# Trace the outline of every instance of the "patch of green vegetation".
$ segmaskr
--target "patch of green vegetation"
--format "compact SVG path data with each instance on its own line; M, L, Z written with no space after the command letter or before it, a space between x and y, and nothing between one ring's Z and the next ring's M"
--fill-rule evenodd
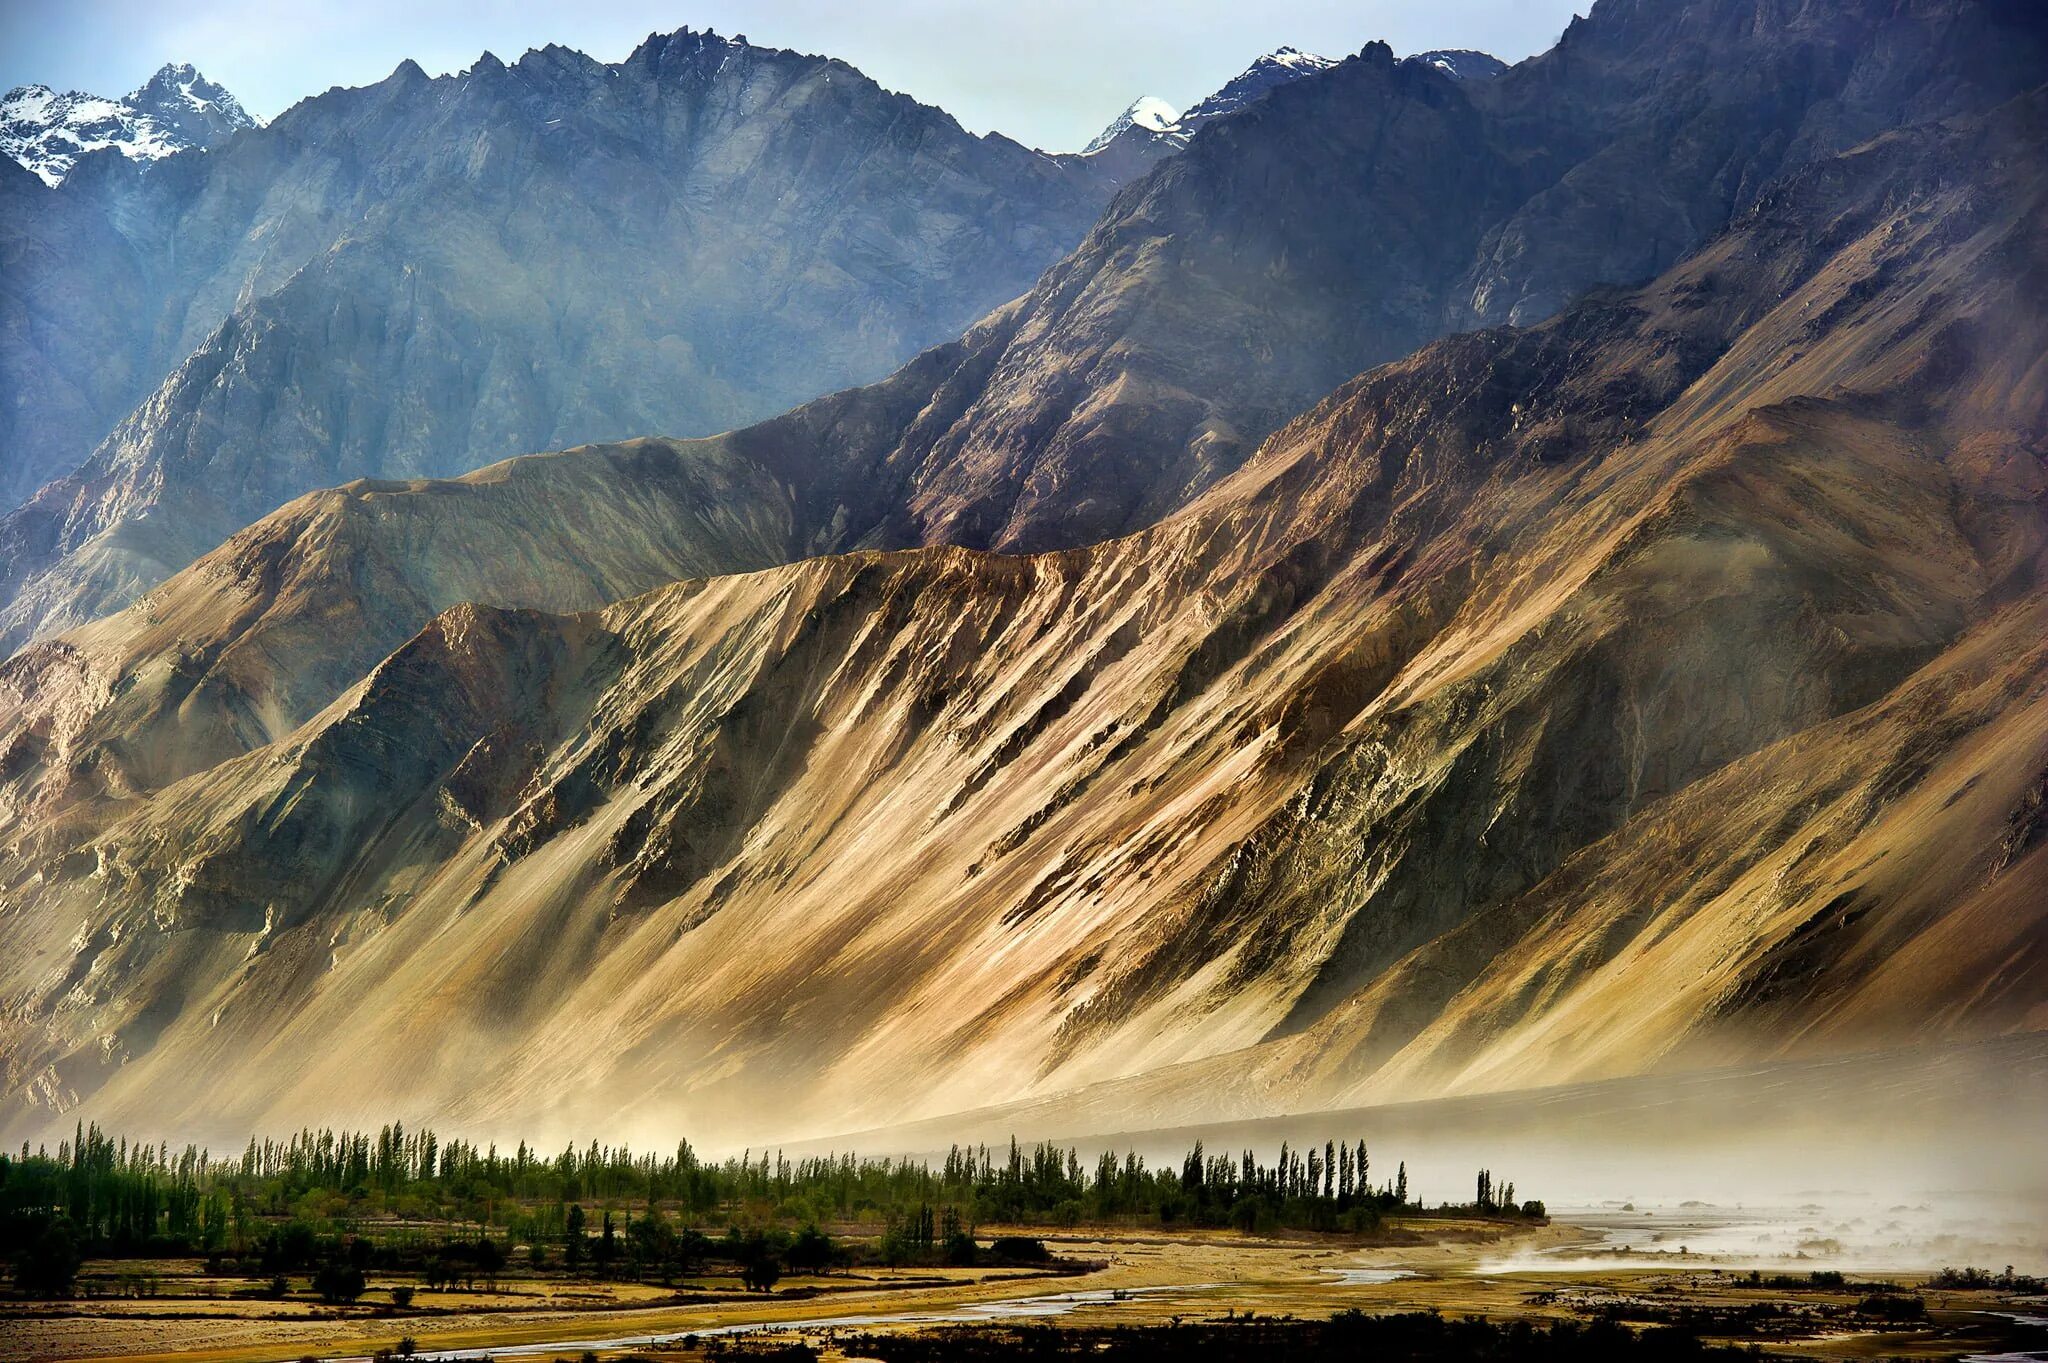
M510 1153L392 1124L376 1132L305 1131L282 1142L252 1140L238 1158L116 1139L88 1127L57 1148L0 1157L0 1248L22 1293L55 1297L71 1292L83 1258L203 1258L212 1274L249 1277L248 1294L286 1298L297 1274L330 1306L363 1300L375 1275L403 1275L434 1291L495 1290L516 1263L525 1272L672 1284L715 1268L752 1291L773 1291L785 1273L816 1274L871 1262L890 1266L1068 1268L1032 1236L977 1239L977 1224L1187 1226L1366 1234L1391 1215L1542 1219L1542 1202L1516 1202L1513 1187L1480 1170L1472 1203L1425 1208L1411 1201L1405 1164L1375 1185L1365 1142L1213 1157L1198 1143L1177 1167L1151 1167L1137 1153L1104 1153L1088 1168L1071 1147L953 1147L943 1163L836 1156L791 1160L777 1151L708 1162L685 1141L664 1157L594 1143L545 1157L523 1142ZM819 1228L825 1222L874 1227L874 1234L836 1240ZM392 1308L410 1308L410 1286L392 1291Z
M2016 1273L2012 1265L2007 1265L2001 1274L1975 1267L1955 1268L1945 1267L1929 1279L1928 1286L1945 1290L1987 1290L2032 1295L2048 1292L2048 1279Z

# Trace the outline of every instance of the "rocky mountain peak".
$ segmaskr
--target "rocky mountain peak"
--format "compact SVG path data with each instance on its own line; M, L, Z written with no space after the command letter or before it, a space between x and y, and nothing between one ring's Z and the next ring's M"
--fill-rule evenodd
M1138 98L1085 148L1082 154L1092 156L1107 150L1121 138L1126 148L1134 142L1160 153L1179 148L1205 123L1236 112L1276 87L1338 65L1334 60L1285 45L1257 59L1223 86L1182 113L1165 101L1149 95Z
M141 88L118 100L79 91L57 92L45 84L16 87L0 103L0 150L52 185L59 183L83 154L112 148L133 160L150 161L193 147L208 147L257 122L223 86L209 80L191 65L181 63L162 66Z
M1432 67L1455 80L1474 81L1492 80L1510 69L1508 64L1489 54L1475 50L1447 49L1417 53L1406 60Z
M128 96L124 103L169 128L192 145L209 146L240 129L256 126L256 121L224 86L207 78L189 63L165 64L146 83Z
M1222 87L1190 109L1180 122L1189 134L1203 123L1235 112L1277 87L1338 65L1333 59L1284 46L1260 58Z
M721 36L713 29L695 30L686 25L671 33L651 33L628 58L628 65L636 63L662 67L709 59L720 65L735 54L752 48L745 35Z
M1135 100L1083 150L1083 155L1091 155L1101 151L1126 132L1135 129L1143 133L1164 135L1178 128L1181 114L1164 100L1152 95L1144 95Z

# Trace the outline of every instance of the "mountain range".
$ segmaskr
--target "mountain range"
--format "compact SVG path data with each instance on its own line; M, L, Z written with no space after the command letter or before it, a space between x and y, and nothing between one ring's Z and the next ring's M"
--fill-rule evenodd
M0 641L10 645L116 609L242 525L301 492L352 477L452 476L499 457L579 440L723 430L884 371L1017 293L1077 240L1117 187L1177 150L1186 132L1327 61L1282 48L1191 111L1172 137L1094 155L1047 157L999 137L972 138L945 114L889 93L844 64L689 31L654 37L616 67L555 47L434 81L407 63L379 86L313 97L223 154L149 173L103 157L52 194L0 168L0 245L23 263L0 287L0 365L24 400L0 419L0 485L18 504L0 525Z
M1399 62L1384 45L1302 72L1202 125L1121 190L1094 156L1034 159L1045 181L1102 209L1036 282L882 378L713 437L615 439L439 479L414 466L286 500L159 582L79 546L130 545L200 497L245 409L306 403L312 367L363 363L335 308L388 297L396 263L325 272L320 328L273 314L212 332L210 366L158 392L70 485L66 507L114 506L83 539L28 539L48 490L7 522L41 567L16 571L15 629L49 633L0 666L0 1053L13 1130L69 1109L196 1132L419 1112L485 1129L578 1129L579 1113L757 1143L1025 1102L1158 1126L2048 1029L2048 658L2048 327L2043 24L2004 0L1601 0L1550 52L1498 73L1462 54ZM139 204L184 157L108 182ZM253 155L292 115L203 158ZM192 472L160 452L179 421Z
M1052 159L999 137L972 137L946 114L885 90L843 63L689 31L653 37L615 66L555 46L435 79L408 62L378 85L317 95L202 157L89 161L53 190L0 166L0 247L21 261L0 290L0 366L21 397L0 419L0 465L27 499L0 524L0 633L12 640L118 606L284 499L355 476L455 475L507 455L601 437L721 431L888 370L1019 291L1082 236L1114 186L1080 159Z

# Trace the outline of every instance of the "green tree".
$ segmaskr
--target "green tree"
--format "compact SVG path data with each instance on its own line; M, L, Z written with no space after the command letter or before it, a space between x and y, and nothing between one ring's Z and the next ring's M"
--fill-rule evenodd
M740 1277L743 1285L747 1290L772 1293L782 1274L781 1264L772 1253L763 1253L742 1265Z
M566 1265L572 1272L582 1266L587 1249L585 1213L580 1203L571 1203L566 1211L564 1242Z
M658 1273L665 1285L674 1277L676 1240L673 1230L658 1210L650 1207L647 1213L629 1226L626 1237L628 1253L634 1266L635 1274Z
M506 1264L508 1256L503 1246L487 1236L480 1236L474 1247L472 1259L489 1290L496 1291L498 1279Z
M829 1267L837 1261L839 1251L833 1241L814 1224L807 1224L796 1234L785 1255L791 1271L816 1274Z

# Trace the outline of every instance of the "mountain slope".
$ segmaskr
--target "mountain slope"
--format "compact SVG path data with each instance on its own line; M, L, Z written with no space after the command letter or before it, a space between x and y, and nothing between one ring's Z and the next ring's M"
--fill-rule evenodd
M895 478L899 501L860 542L877 545L944 542L1030 551L1087 542L1143 526L1234 469L1265 434L1351 375L1448 332L1491 321L1533 322L1592 284L1647 278L1672 263L1797 165L1885 128L1989 105L2027 86L2048 48L2033 17L1972 0L1913 7L1865 0L1765 10L1724 0L1678 5L1604 0L1551 51L1492 81L1453 81L1425 63L1400 63L1380 44L1330 70L1280 86L1237 116L1212 124L1182 153L1122 195L1088 239L1021 303L972 334L940 421L926 418L861 479Z
M302 498L234 537L123 614L26 651L0 667L0 685L12 698L6 763L13 778L0 805L0 832L107 817L107 810L290 734L442 610L486 596L516 607L593 608L682 577L769 566L796 557L789 491L762 468L709 442L644 441L509 461L448 482L358 482ZM95 709L79 709L80 690L104 699ZM14 842L10 856L33 856L30 846Z
M102 614L294 495L355 477L450 476L519 452L656 432L698 435L753 421L820 393L875 378L1019 291L1084 233L1110 188L1092 170L964 131L945 114L884 90L842 63L685 32L653 38L615 67L554 47L434 80L409 63L377 86L320 95L206 156L173 158L146 174L98 163L57 190L68 213L99 212L139 262L145 295L104 335L91 314L8 338L54 368L48 347L91 343L147 388L115 383L107 400L24 414L47 465L70 439L72 469L0 525L0 579L8 598L70 554L87 558L13 605L7 637Z
M186 64L166 64L139 89L117 101L75 91L60 94L43 85L16 87L0 100L0 153L30 170L51 187L61 182L82 156L110 150L132 161L154 161L185 149L211 147L240 130L257 125L230 92Z
M1454 78L1464 80L1490 80L1503 74L1509 69L1508 64L1484 52L1464 49L1442 49L1415 54L1409 60L1426 63Z
M45 1101L194 1127L403 1109L495 1125L542 1094L562 1130L591 1106L740 1139L898 1120L1111 1083L1187 1112L1583 1080L1730 1053L1773 1055L2042 1026L2044 876L2037 787L2048 762L2040 642L2048 545L2042 375L2046 95L1979 122L1896 134L1811 166L1650 287L1595 296L1541 327L1455 337L1349 384L1186 511L1135 537L1024 559L949 549L844 556L672 586L581 616L456 607L295 731L258 750L75 817L11 805L6 1060L20 1125ZM46 739L113 686L86 667L74 685L19 689L8 791L49 790L47 774L109 759ZM102 626L101 646L146 625L134 610Z

